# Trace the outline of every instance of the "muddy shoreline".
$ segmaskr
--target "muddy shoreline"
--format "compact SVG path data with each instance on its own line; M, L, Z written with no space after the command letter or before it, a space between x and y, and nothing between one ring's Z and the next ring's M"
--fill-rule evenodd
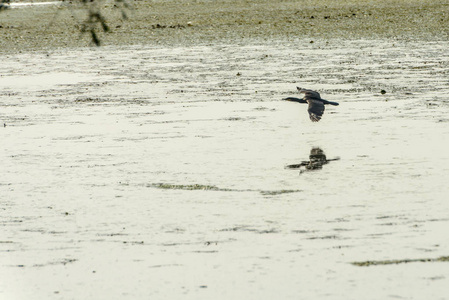
M125 10L129 18L125 22L122 18L121 8L114 7L112 2L104 2L101 9L112 32L100 36L103 45L132 45L139 44L187 46L220 42L244 44L248 41L312 39L396 39L419 40L448 40L449 6L446 1L415 0L407 1L392 0L378 1L334 1L330 0L308 1L296 1L290 0L278 2L263 0L239 1L235 0L215 1L170 1L130 1L131 9ZM59 5L51 5L15 8L1 12L0 27L0 48L2 53L72 47L81 47L91 45L89 34L80 34L80 25L86 17L86 11L72 4L63 3Z

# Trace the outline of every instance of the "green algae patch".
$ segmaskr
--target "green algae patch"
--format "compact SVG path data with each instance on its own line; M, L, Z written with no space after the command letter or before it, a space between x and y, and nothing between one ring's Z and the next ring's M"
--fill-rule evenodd
M412 259L408 259L388 260L372 261L356 262L352 262L353 265L358 266L364 267L364 266L385 265L400 264L404 263L423 262L449 262L449 256L441 256L443 257L435 258L430 258Z

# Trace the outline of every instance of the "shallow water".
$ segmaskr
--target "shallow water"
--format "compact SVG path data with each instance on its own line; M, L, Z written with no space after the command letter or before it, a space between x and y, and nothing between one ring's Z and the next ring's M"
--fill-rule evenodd
M34 2L26 2L12 3L8 3L8 6L12 8L16 8L27 6L33 6L50 5L54 5L59 4L62 2L60 1L50 1L36 2L32 1Z
M446 299L449 265L445 262L418 262L360 267L352 262L431 258L449 255L446 227L449 223L446 175L449 170L447 99L449 67L448 42L420 43L394 41L336 41L311 43L307 41L274 41L264 44L158 48L146 47L63 50L50 53L30 53L6 57L2 62L0 82L1 159L0 186L2 233L0 237L0 299L295 299ZM280 101L283 97L296 95L296 86L318 90L323 98L341 103L339 107L327 107L322 120L316 124L309 121L306 106ZM321 147L329 158L341 158L313 171L288 170L283 167L307 160L312 147Z

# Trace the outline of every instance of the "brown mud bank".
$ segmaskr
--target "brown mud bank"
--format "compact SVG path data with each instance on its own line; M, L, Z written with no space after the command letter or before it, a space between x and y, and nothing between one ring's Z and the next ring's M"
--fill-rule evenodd
M233 0L211 1L207 0L189 1L155 0L157 1L129 1L131 9L127 10L128 20L123 20L121 11L115 7L113 1L104 1L101 11L105 16L111 32L100 37L103 45L159 44L184 46L217 42L240 43L247 39L265 40L276 39L318 38L373 39L393 38L419 40L448 40L449 5L447 1L421 0L402 1L398 0L370 1L364 0L332 1L334 0L298 1L289 0L283 1L253 0L243 1ZM85 46L91 44L88 34L80 34L80 24L87 18L87 12L74 4L62 2L61 5L22 7L1 11L0 28L0 51L4 52Z

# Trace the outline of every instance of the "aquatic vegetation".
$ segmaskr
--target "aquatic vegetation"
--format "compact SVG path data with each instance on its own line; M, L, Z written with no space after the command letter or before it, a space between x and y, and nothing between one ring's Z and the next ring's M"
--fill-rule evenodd
M274 228L264 229L259 229L246 225L241 225L230 228L226 228L219 230L222 232L251 232L261 234L265 234L276 233L280 232L278 230Z
M431 258L411 259L407 259L387 260L373 261L355 262L350 263L356 266L363 266L384 265L399 264L403 263L422 262L449 262L449 256L441 256L443 257L435 258Z
M162 189L183 190L203 190L224 191L232 191L229 189L221 189L215 186L198 184L188 185L175 184L161 183L156 183L154 184L149 184L148 186Z
M263 195L277 195L281 194L294 193L302 191L300 190L274 190L272 191L261 191L259 192Z
M181 190L194 190L217 191L240 192L258 192L264 195L278 195L282 194L299 192L302 190L260 190L242 189L238 189L220 188L216 186L212 185L193 184L189 185L178 184L162 183L151 183L146 186L151 187L162 189Z

